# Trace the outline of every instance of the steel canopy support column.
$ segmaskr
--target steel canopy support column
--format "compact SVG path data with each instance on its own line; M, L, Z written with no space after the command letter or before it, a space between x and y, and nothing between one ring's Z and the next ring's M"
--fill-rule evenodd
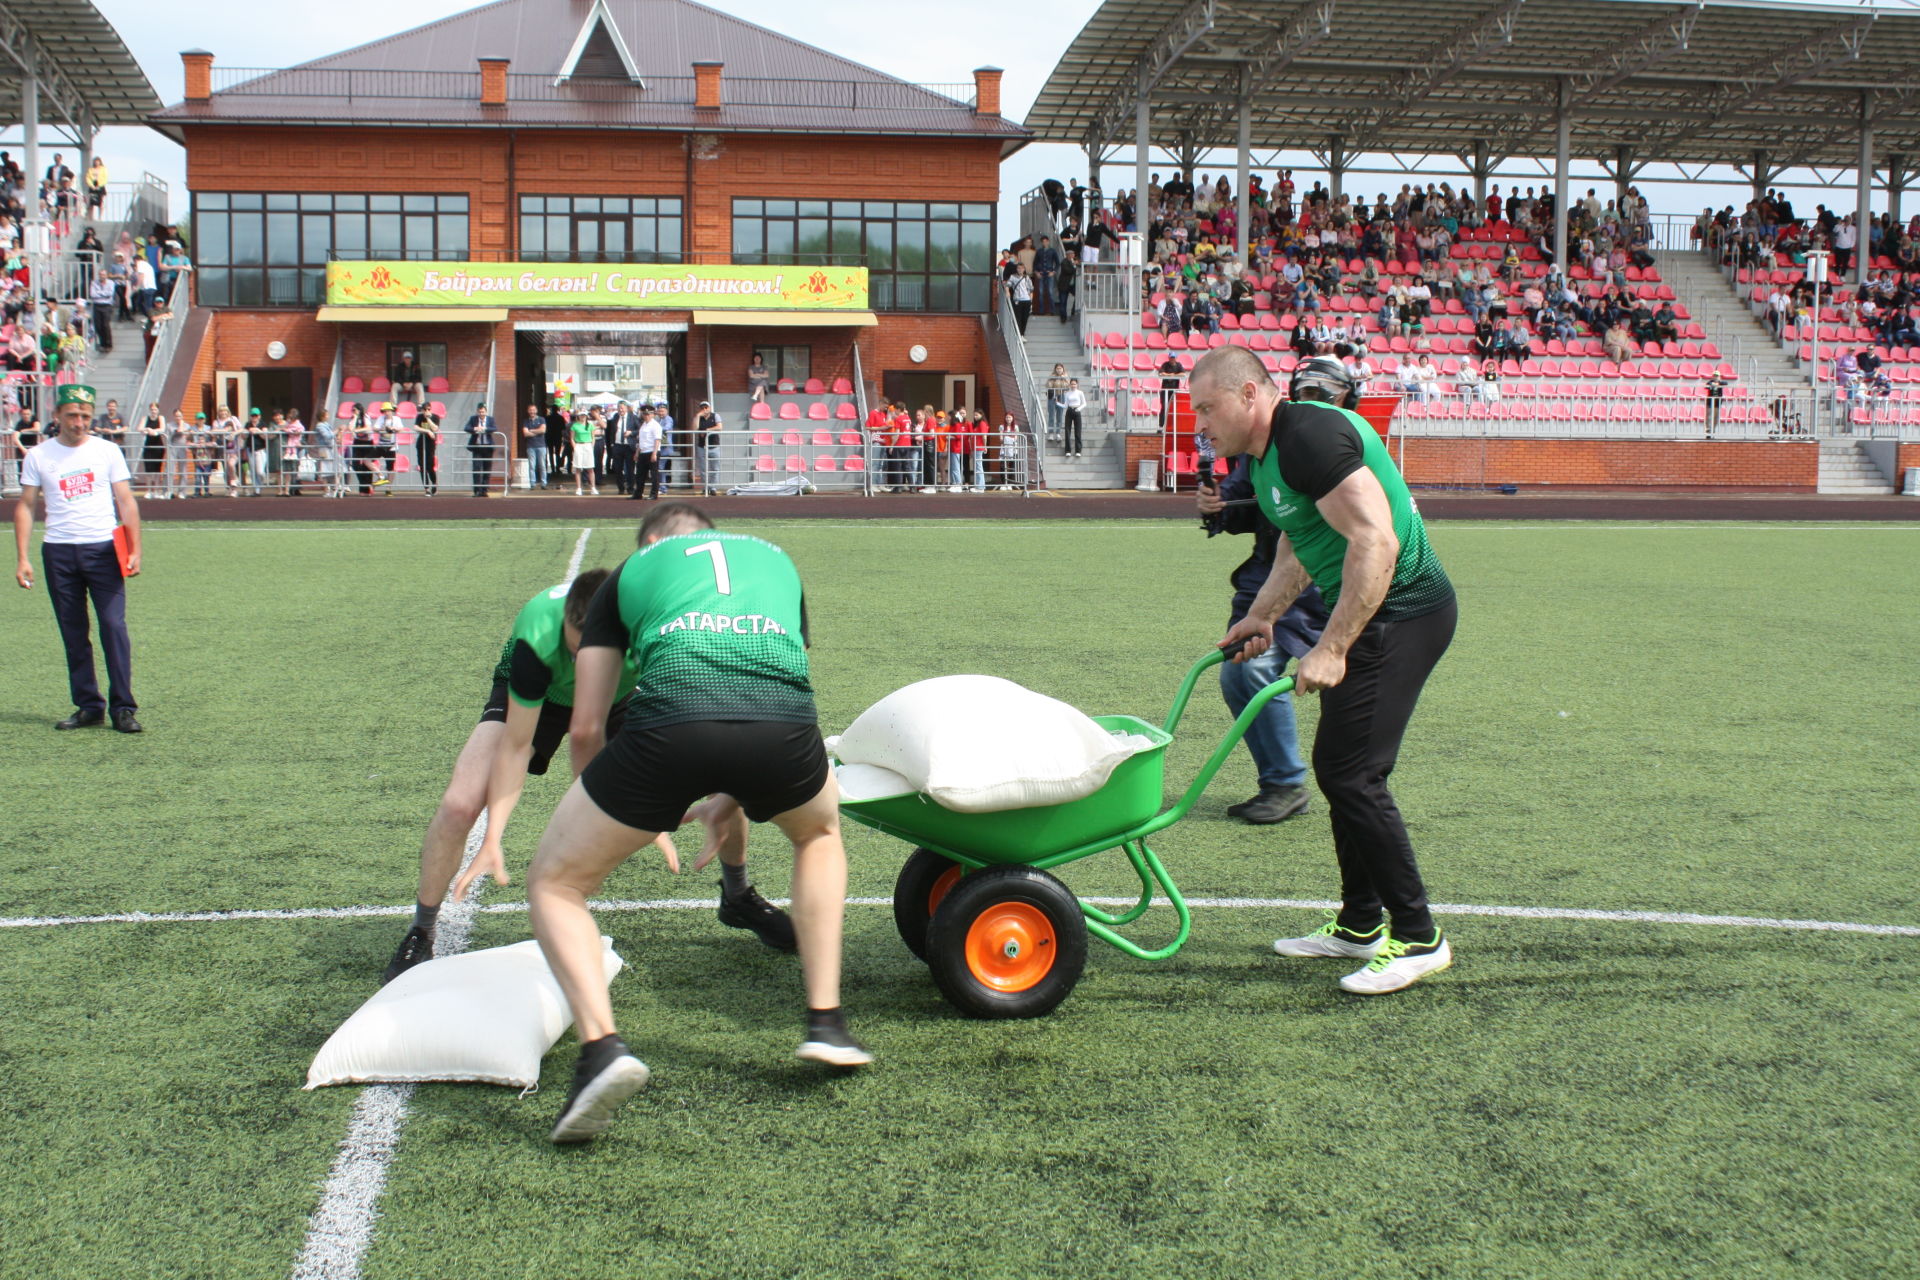
M1472 161L1472 174L1476 209L1483 215L1485 210L1491 169L1489 144L1486 139L1476 139L1473 144Z
M1898 229L1901 223L1902 196L1904 187L1911 174L1907 167L1908 156L1902 153L1892 153L1888 155L1887 172L1888 208L1888 229L1890 235Z
M1621 144L1615 150L1614 176L1616 188L1615 209L1624 209L1633 172L1632 158L1634 149L1631 145Z
M23 157L26 182L22 194L24 218L29 224L40 217L37 195L42 172L40 163L38 141L39 107L39 89L36 58L29 52L22 60L22 98L21 115L23 135ZM31 253L33 243L23 234L21 247Z
M1563 78L1559 84L1556 112L1555 147L1555 182L1553 248L1556 265L1564 272L1568 266L1568 212L1571 112L1569 106L1569 83Z
M1863 91L1860 96L1860 131L1856 199L1856 244L1853 275L1856 288L1864 286L1868 278L1868 267L1872 256L1870 235L1871 219L1871 189L1873 174L1873 144L1872 140L1873 100L1871 93Z
M1088 173L1087 186L1094 191L1099 191L1101 171L1100 150L1099 146L1087 146L1086 151L1088 162Z
M1248 72L1243 68L1241 82L1241 93L1237 106L1236 227L1236 249L1239 261L1243 269L1250 264L1249 250L1251 143L1251 115L1252 105Z
M1764 198L1774 175L1769 166L1770 153L1762 149L1758 149L1753 152L1751 169L1752 185L1752 198L1756 203Z
M1150 179L1150 147L1151 125L1150 87L1144 69L1140 77L1135 116L1135 170L1134 195L1136 227L1143 241L1142 266L1145 258L1144 240L1149 226L1145 205L1148 195Z
M1342 135L1336 134L1330 137L1327 150L1330 199L1338 199L1343 193L1343 178L1347 165L1348 159Z

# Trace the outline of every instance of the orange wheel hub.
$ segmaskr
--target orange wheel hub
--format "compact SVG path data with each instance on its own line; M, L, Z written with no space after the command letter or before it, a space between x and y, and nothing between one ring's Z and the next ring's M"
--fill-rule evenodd
M966 958L969 971L980 983L996 991L1010 993L1028 990L1045 978L1052 968L1057 954L1056 930L1051 919L1043 910L1023 902L996 903L982 911L970 926L966 941Z
M936 878L929 891L927 908L929 919L936 912L947 894L962 876L964 869L961 865L954 865Z

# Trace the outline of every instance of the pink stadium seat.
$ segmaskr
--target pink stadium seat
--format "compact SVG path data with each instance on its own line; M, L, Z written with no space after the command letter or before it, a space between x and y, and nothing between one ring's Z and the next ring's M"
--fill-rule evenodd
M837 443L843 447L860 447L864 443L861 433L856 430L848 430L840 432Z
M787 457L785 463L786 471L792 473L804 473L806 469L805 459L800 455L794 454Z
M835 472L839 469L836 460L830 455L816 456L813 461L813 469L816 473L825 472Z
M834 415L837 420L858 420L858 410L855 404L850 401L838 405Z
M418 408L413 401L401 401L396 410L396 416L405 421L414 420L418 414Z
M781 378L775 385L775 392L779 394L788 395L796 393L796 385L792 379Z
M831 386L831 394L839 396L849 396L854 394L854 389L851 380L845 377L836 377Z
M808 406L807 415L808 420L824 420L831 418L831 413L828 407L824 402L817 401Z
M396 473L407 473L413 470L413 462L410 456L403 453L394 457L392 470Z
M773 416L772 406L764 402L757 402L752 405L749 415L750 420L770 420Z
M861 455L855 454L846 458L842 464L842 470L848 472L865 472L865 460Z
M444 403L436 400L429 403L428 408L436 418L443 419L446 415L446 408Z
M409 430L400 430L395 432L394 444L398 448L405 448L412 447L416 438L416 433Z
M783 420L792 420L801 418L801 412L798 404L791 401L780 404L778 412L778 417Z
M373 394L385 394L391 390L392 384L388 378L381 376L373 379L370 385L370 389Z
M446 394L450 392L450 384L445 377L436 377L429 380L425 387L429 394Z
M758 457L754 470L762 472L771 472L777 469L776 460L770 455Z
M806 395L822 395L826 393L826 385L820 378L808 378L804 384L803 390Z
M352 402L347 402L343 401L339 407L336 416L343 418L351 418L353 411Z
M825 429L817 429L812 433L810 443L816 447L831 447L835 443L833 431Z
M365 393L365 383L359 377L349 376L343 380L341 389L344 394L355 395Z
M798 430L788 429L782 433L781 444L786 447L795 447L803 444L803 438Z
M1160 333L1155 332L1147 335L1146 348L1151 351L1165 350L1168 346L1168 337Z
M773 433L768 430L759 430L752 436L752 444L756 446L771 446L776 442Z

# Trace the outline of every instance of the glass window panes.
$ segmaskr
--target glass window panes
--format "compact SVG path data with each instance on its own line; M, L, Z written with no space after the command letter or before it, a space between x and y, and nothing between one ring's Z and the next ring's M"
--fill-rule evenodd
M309 307L324 303L326 264L333 259L361 260L382 257L465 261L469 255L468 196L460 195L369 196L322 193L215 193L194 194L196 266L201 299L212 305Z
M733 202L733 261L745 264L865 265L869 273L869 299L876 309L984 312L989 306L993 258L994 207L987 203L928 203L877 201L784 201L739 198Z
M610 197L520 196L521 238L517 256L528 261L678 262L681 255L681 199L673 197Z

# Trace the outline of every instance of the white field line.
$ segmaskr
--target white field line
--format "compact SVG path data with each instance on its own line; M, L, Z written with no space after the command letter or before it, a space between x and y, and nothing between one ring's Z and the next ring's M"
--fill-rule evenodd
M356 1280L372 1236L386 1179L409 1108L414 1085L368 1085L362 1091L317 1206L311 1217L305 1243L292 1271L293 1280ZM466 899L447 903L436 934L435 956L458 955L467 947L484 880ZM487 813L483 810L466 837L461 865L463 873L479 851L486 830ZM565 581L571 583L578 573L592 529L582 529L567 566Z
M1862 934L1879 936L1920 937L1920 926L1694 913L1470 904L1432 904L1433 914L1550 920L1574 920ZM0 929L122 923L190 923L231 921L401 917L411 915L412 906L362 906L164 913L131 912L89 916L0 917ZM1195 909L1336 910L1339 903L1326 900L1271 898L1187 898L1187 903ZM616 912L713 910L719 899L664 898L596 900L589 904L595 911ZM522 901L469 907L473 914L522 914L528 909ZM861 907L891 906L890 897L850 897L846 904ZM1135 898L1088 897L1084 900L1096 906L1131 906ZM1154 905L1170 905L1166 898L1155 897Z
M1920 522L1906 523L1872 522L1720 521L1677 523L1648 521L1625 524L1598 524L1571 518L1558 520L1469 521L1441 518L1432 522L1448 530L1479 532L1664 532L1763 531L1798 534L1827 532L1920 534ZM1170 517L1150 523L1125 523L1092 517L1074 517L1035 523L1010 523L987 517L969 520L878 520L850 523L741 517L729 523L746 523L751 529L934 531L962 529L1089 531L1159 531L1191 533L1185 517ZM494 524L477 522L436 525L420 523L393 525L334 523L314 526L285 522L304 536L312 533L403 532L499 532L553 529L554 524ZM163 522L156 527L163 533L258 532L266 523L242 522L169 527ZM628 533L635 525L595 525Z

